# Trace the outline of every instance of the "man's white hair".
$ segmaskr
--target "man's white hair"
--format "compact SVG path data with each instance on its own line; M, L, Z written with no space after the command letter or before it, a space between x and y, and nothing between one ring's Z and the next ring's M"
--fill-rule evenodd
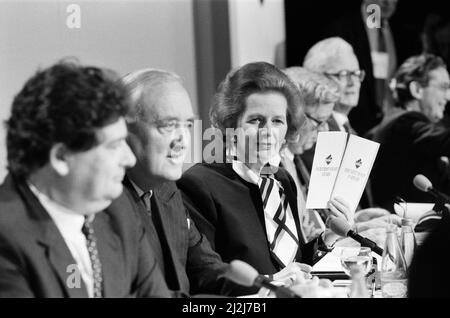
M143 119L145 106L142 102L142 98L146 92L149 92L166 84L173 83L178 83L182 86L182 79L175 73L163 70L150 68L135 71L128 74L122 78L122 82L126 89L128 94L130 105L129 112L127 117L127 121L139 119Z
M328 71L332 66L337 64L342 56L351 54L357 58L351 45L340 37L331 37L325 39L318 42L309 49L304 59L303 63L303 67L312 71L323 73Z

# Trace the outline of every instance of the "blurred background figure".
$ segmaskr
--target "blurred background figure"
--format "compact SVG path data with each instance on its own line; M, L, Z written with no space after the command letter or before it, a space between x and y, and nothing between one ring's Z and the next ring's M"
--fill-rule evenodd
M349 123L348 115L353 108L358 106L361 84L365 77L365 71L360 69L358 60L350 44L341 38L333 37L320 41L311 47L305 57L303 65L306 69L326 75L333 80L339 85L340 95L339 100L335 103L333 117L339 129L350 133L356 133Z
M328 121L333 111L334 103L338 101L340 96L339 91L339 86L325 76L319 73L313 72L301 67L291 67L284 71L298 88L303 102L301 106L307 118L306 124L302 127L298 127L300 134L298 140L289 141L285 147L281 150L281 164L288 171L295 181L297 189L297 199L299 212L302 217L302 226L308 241L312 240L325 230L325 223L317 212L313 210L306 210L305 206L309 183L316 141L318 132L323 131L329 131Z
M440 181L444 180L441 175L448 173L448 169L443 168L442 157L450 157L450 131L437 123L443 118L444 107L450 98L450 80L446 65L441 58L430 54L424 54L409 58L400 66L393 79L391 86L396 103L396 109L368 134L368 137L381 144L371 176L372 180L374 200L379 205L392 211L395 197L399 196L408 202L433 202L429 195L415 188L411 180L418 174L423 174L428 177L436 189L448 193L449 187Z
M349 119L352 126L359 134L363 134L379 123L393 103L388 85L390 79L399 64L411 55L421 53L421 35L424 17L429 10L430 3L392 0L357 0L338 3L324 0L318 3L302 3L291 0L285 0L286 12L286 66L300 65L310 47L315 43L329 37L340 37L346 41L352 46L361 68L366 74L366 80L362 83L358 107L353 108L349 114Z

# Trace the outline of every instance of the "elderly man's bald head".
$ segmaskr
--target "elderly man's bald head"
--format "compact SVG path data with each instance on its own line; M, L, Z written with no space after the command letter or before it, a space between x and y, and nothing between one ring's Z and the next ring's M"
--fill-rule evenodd
M338 110L344 113L348 113L350 109L358 104L361 82L364 77L364 73L359 68L358 60L351 45L340 37L331 37L323 40L317 43L308 51L304 60L303 66L309 70L325 74L334 80L340 86L341 94Z
M359 68L358 61L351 45L340 37L331 37L318 42L309 49L304 59L303 66L304 67L309 70L321 73L328 73L336 71L336 69L340 67L344 59L354 59Z
M129 119L141 119L141 121L149 109L148 100L156 100L157 95L168 88L169 86L183 88L182 79L177 74L163 70L149 68L143 69L127 74L122 80L122 81L128 92L130 103ZM147 99L147 103L143 103L143 99Z

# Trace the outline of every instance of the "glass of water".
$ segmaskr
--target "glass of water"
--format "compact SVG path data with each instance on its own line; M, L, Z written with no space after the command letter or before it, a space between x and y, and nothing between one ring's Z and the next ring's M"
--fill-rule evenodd
M346 248L344 247L341 252L340 259L343 268L346 274L350 276L350 272L352 267L357 266L361 267L365 276L370 272L372 265L372 259L371 252L370 248L363 247L359 249L357 248Z

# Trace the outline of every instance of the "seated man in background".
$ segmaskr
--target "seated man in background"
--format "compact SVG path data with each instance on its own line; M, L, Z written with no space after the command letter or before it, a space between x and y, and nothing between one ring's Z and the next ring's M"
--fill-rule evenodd
M304 59L303 67L311 71L323 74L330 78L339 86L340 92L340 98L335 104L330 123L330 130L340 130L355 134L356 133L349 123L348 115L352 109L358 105L361 84L365 76L364 70L361 70L356 56L351 45L340 37L331 37L318 42L309 49Z
M73 63L64 62L38 72L25 85L13 101L12 112L7 124L7 153L9 174L0 189L0 297L170 297L169 291L146 238L144 230L133 212L129 199L122 194L122 181L126 168L135 165L135 158L126 142L127 130L124 117L127 111L126 94L111 72L92 67L83 67Z
M400 67L393 78L391 86L396 104L396 109L377 126L369 132L369 137L380 144L377 160L375 162L371 176L372 180L374 199L377 204L391 210L397 195L409 202L431 202L432 197L416 188L413 184L413 178L418 174L423 174L430 179L436 189L443 191L449 190L442 187L439 180L445 180L449 178L443 178L441 173L448 173L446 169L440 169L442 157L450 157L450 130L437 122L443 117L444 108L450 97L450 79L446 66L440 57L428 54L409 57Z

